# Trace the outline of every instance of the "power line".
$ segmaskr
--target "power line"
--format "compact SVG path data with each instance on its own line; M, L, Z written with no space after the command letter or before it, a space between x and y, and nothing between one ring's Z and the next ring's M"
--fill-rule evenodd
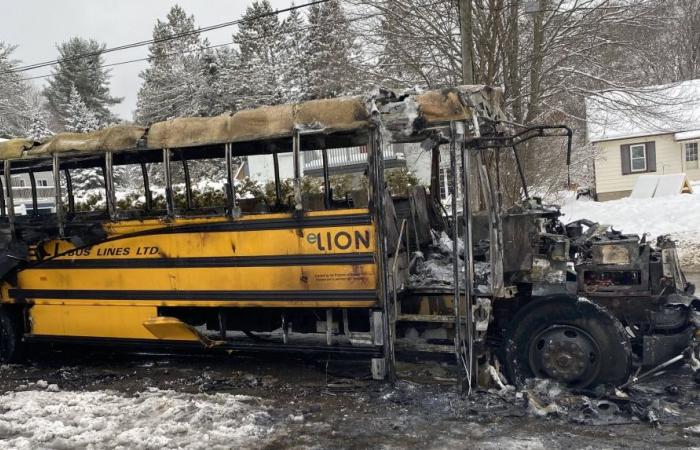
M205 46L190 50L181 52L175 52L163 55L162 56L168 57L210 49L218 48L220 47L232 45L234 43L230 42L215 45ZM99 68L103 68L122 65L151 60L151 57L145 57L136 59L121 61L118 62L100 65ZM50 77L55 74L45 74L43 75L33 76L19 79L18 81L27 81L37 79ZM84 71L90 70L86 68L82 70Z
M307 25L302 27L288 30L278 30L272 33L255 36L254 40L269 38L284 34L291 34L300 31L306 31L321 27L321 25ZM235 42L229 42L218 44L198 47L193 49L165 54L160 56L167 57L176 56L189 53L228 46L235 44ZM103 68L124 65L138 62L149 61L152 57L139 58L100 65L99 68ZM372 18L379 14L372 14L374 15L363 16L347 19L347 23L351 23ZM22 78L16 81L26 81L50 77L55 74L40 75ZM91 70L91 68L87 68L77 71L80 72Z
M331 0L315 0L307 3L265 13L250 17L239 19L205 27L201 27L195 30L177 34L157 39L146 40L122 45L101 50L59 59L21 66L0 73L1 74L16 73L54 65L63 62L71 61L101 55L105 53L109 53L177 39L239 24L246 22L253 21L291 11L327 2Z

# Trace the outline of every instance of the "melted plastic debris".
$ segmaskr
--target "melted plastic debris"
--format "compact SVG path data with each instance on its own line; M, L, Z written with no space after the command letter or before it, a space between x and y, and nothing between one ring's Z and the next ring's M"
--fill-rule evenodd
M411 261L411 275L409 281L409 287L417 288L432 287L452 287L454 278L453 269L453 241L444 231L440 234L432 230L433 244L427 255L421 252L415 252ZM474 266L474 282L477 290L484 293L489 292L489 282L490 264L482 261L475 261ZM459 285L465 287L464 248L463 240L459 238L458 243L459 258L458 263Z

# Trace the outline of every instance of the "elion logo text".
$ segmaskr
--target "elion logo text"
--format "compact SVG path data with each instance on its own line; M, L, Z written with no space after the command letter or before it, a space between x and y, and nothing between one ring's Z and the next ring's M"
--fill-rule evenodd
M336 232L314 233L308 234L306 238L308 243L315 245L321 251L336 250L346 250L352 248L356 250L367 250L370 246L370 230L349 232L343 231Z

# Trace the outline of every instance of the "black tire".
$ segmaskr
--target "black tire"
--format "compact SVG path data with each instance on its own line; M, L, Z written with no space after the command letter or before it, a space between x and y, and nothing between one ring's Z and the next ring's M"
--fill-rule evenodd
M505 361L506 375L515 386L522 386L528 378L551 378L577 388L581 388L603 384L619 385L627 380L632 368L632 351L629 338L621 323L605 309L588 301L571 297L560 296L537 299L524 306L514 317L506 333L505 350Z
M24 357L24 349L25 345L22 341L22 331L20 319L9 313L0 307L0 363L16 363L22 361Z

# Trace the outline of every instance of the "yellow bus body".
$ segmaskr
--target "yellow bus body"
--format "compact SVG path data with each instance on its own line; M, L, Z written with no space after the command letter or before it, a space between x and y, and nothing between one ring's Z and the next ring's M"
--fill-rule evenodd
M301 219L289 214L262 214L233 219L224 217L129 220L104 223L107 238L93 245L76 247L67 240L49 240L31 251L31 264L17 272L16 285L4 290L3 302L28 304L30 335L37 336L188 340L198 339L192 332L164 321L154 322L160 307L233 308L251 307L298 308L370 308L378 306L375 231L368 209L307 212Z

